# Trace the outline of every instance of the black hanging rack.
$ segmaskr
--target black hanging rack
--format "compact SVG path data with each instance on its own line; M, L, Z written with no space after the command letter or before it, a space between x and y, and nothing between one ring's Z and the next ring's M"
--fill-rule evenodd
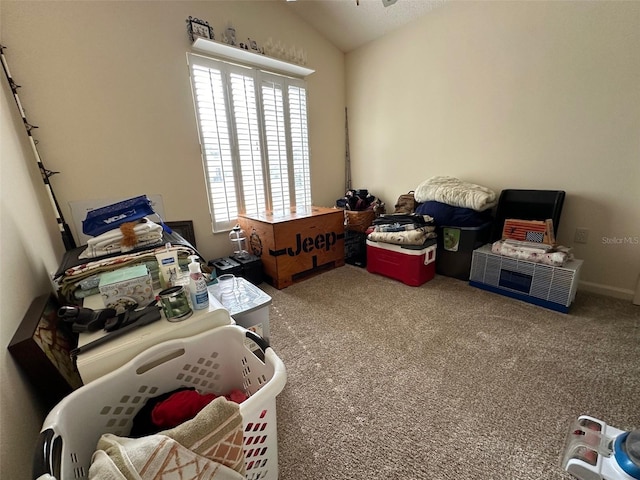
M77 247L68 224L65 221L61 210L48 178L60 172L53 171L45 168L42 161L36 146L38 141L33 138L31 131L39 127L28 122L17 92L18 88L22 88L12 79L4 53L6 46L0 45L0 55L4 72L8 81L23 122L33 152L55 214L57 222L65 248L68 251Z

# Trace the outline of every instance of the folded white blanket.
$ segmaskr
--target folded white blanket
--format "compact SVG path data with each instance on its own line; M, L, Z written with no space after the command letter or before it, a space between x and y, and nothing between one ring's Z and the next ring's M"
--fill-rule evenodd
M77 257L80 259L94 258L114 253L123 253L141 247L153 245L161 242L163 238L163 227L145 218L134 226L133 231L136 236L137 242L135 246L123 246L122 243L124 236L121 230L117 227L87 241L87 248Z
M483 211L493 207L497 204L497 198L495 192L486 187L462 181L454 177L446 176L435 176L426 180L415 189L414 197L417 202L421 203L429 201L435 201L457 207L467 208L478 211Z

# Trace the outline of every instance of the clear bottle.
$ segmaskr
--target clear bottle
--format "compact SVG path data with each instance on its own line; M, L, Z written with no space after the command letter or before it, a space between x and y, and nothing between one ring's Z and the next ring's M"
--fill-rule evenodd
M234 256L238 258L243 259L249 258L249 253L247 249L247 240L246 235L244 231L237 223L229 233L229 238L233 248Z
M193 309L198 310L208 308L209 304L208 291L206 281L201 271L200 264L197 259L197 256L190 256L191 262L188 266L190 279L189 286L189 292Z

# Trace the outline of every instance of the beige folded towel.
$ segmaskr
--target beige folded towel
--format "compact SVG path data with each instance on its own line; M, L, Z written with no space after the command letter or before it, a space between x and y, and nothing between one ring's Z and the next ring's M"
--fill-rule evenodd
M100 439L89 470L89 479L96 480L145 479L182 480L190 479L207 480L244 480L243 426L238 404L227 400L223 397L218 397L201 410L196 417L172 429L148 436L134 439L104 433Z

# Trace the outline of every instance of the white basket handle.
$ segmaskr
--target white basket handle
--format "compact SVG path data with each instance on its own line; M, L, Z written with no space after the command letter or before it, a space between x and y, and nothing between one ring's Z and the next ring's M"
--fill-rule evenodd
M174 360L182 356L190 345L197 342L203 337L209 336L212 330L208 330L199 334L185 338L180 338L166 341L153 346L142 352L128 362L117 369L107 374L102 379L108 376L117 375L120 370L134 370L137 375L143 375L156 367ZM246 335L260 347L260 351L256 352L251 352L264 363L264 352L268 345L261 337L249 332L250 335L255 335L257 339L252 336ZM244 337L248 331L242 327L237 325L223 325L225 326L216 327L215 330L222 329L237 331L236 335L241 335Z

